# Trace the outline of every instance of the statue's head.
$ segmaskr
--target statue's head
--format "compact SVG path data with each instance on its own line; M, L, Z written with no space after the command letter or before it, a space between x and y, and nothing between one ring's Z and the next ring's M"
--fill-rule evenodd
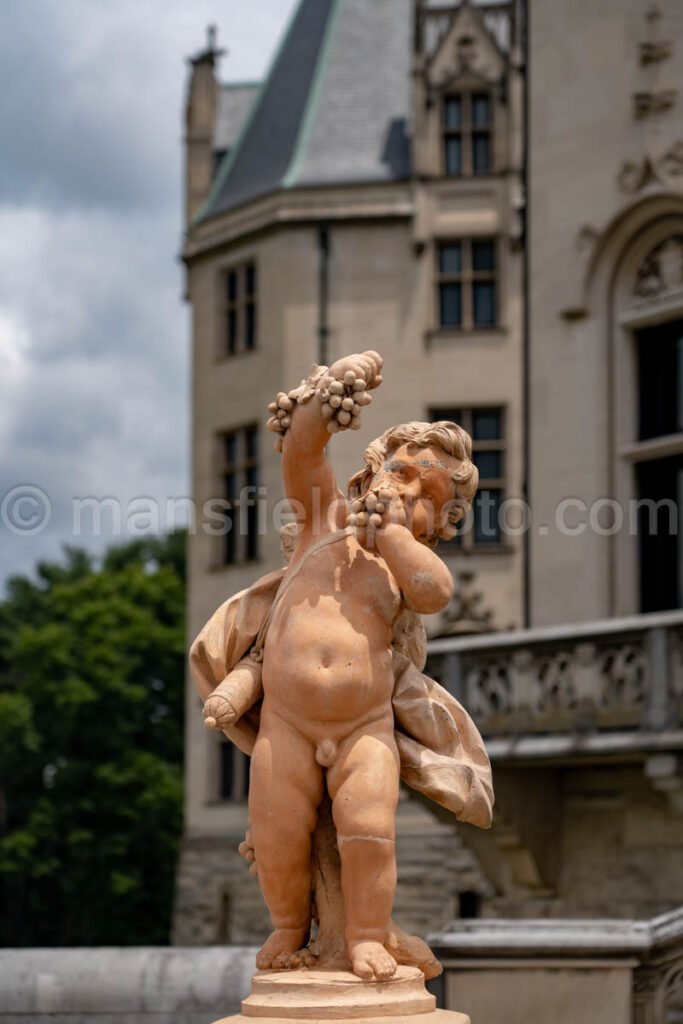
M366 448L364 455L366 467L349 480L349 497L360 497L370 489L388 488L396 492L405 509L407 524L415 538L433 547L440 539L450 539L456 534L456 525L468 512L477 489L478 471L471 460L472 446L470 435L456 424L445 420L432 423L413 422L391 427Z

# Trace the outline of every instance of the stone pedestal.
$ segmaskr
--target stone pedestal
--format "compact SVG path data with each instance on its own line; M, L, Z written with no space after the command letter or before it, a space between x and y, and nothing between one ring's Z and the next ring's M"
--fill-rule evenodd
M471 1024L467 1015L435 1009L435 998L426 990L422 973L416 967L399 967L393 978L385 982L364 982L348 971L299 970L295 971L260 971L253 977L251 994L243 1001L241 1014L221 1019L214 1024L255 1024L257 1020L272 1024L276 1021L294 1020L326 1023L360 1021L364 1024L386 1024L399 1018L402 1024Z

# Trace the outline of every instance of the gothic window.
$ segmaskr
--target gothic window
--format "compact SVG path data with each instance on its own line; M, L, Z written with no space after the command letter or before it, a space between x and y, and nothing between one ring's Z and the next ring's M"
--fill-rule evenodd
M452 93L444 97L442 109L443 167L446 177L454 177L489 174L492 170L493 160L493 106L491 93L485 91Z
M467 330L491 327L497 323L497 262L496 243L494 239L460 239L440 242L438 246L438 325L445 329Z
M466 550L500 544L504 542L500 522L500 511L505 495L505 454L506 450L504 412L502 407L486 407L464 408L438 407L429 409L429 421L446 420L460 424L472 437L472 459L479 472L479 487L471 516L461 526L453 542Z

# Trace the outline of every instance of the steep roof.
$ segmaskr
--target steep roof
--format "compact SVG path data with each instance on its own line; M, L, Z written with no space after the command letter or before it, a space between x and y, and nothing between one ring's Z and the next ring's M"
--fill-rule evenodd
M238 139L260 87L258 82L241 82L222 85L219 91L214 129L213 146L215 151L225 151L230 150Z
M384 181L406 178L410 172L407 123L410 105L410 64L411 0L302 0L239 138L221 166L208 199L197 219L204 220L278 189L307 185Z

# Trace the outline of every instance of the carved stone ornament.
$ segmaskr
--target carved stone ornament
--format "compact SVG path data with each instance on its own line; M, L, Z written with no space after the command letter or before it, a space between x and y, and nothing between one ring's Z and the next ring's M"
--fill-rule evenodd
M666 1017L666 1021L673 1021L680 1020L683 1013L683 963L680 959L669 971L664 984L664 997Z
M592 252L601 236L601 232L592 225L587 224L582 227L578 233L576 242L578 251L585 254Z
M633 96L633 115L636 120L649 122L642 158L624 162L618 174L619 187L627 194L634 194L651 183L660 183L668 187L676 186L675 180L683 171L683 143L678 142L661 155L656 129L659 118L670 111L677 102L677 90L661 86L659 80L660 66L671 57L673 50L671 42L660 37L657 26L662 15L657 3L650 5L645 14L649 37L638 45L639 64L644 76L644 88L638 90Z
M459 586L448 605L442 613L439 628L439 635L468 635L488 632L494 629L492 622L493 612L483 607L483 594L475 588L475 572L464 570L458 573Z
M641 67L646 67L660 63L669 58L672 54L672 46L671 41L652 41L642 42L639 47L640 63Z
M438 81L430 83L427 94L428 102L432 105L438 97L448 90L460 88L464 78L468 84L473 81L484 87L491 87L500 84L500 76L496 70L490 67L481 48L477 46L477 41L472 37L463 37L456 40L455 49L455 60L452 67L443 73Z
M672 89L647 92L639 92L634 95L634 112L636 119L641 120L648 117L660 115L673 108L676 98L676 91Z
M651 250L642 262L636 274L633 294L640 299L652 299L683 290L683 236L675 236L667 239Z
M645 697L645 657L642 645L632 644L598 647L590 642L544 651L518 650L511 654L473 661L466 666L468 705L484 728L496 728L496 719L525 712L540 720L545 717L571 713L566 720L576 724L578 711L587 724L594 716L612 712L618 714L644 707Z
M679 141L665 153L660 162L661 171L666 179L671 179L683 177L683 141Z
M666 186L674 187L678 186L678 179L683 178L683 141L678 141L656 160L647 154L641 161L625 161L620 169L617 180L622 191L628 194L635 194L649 184L656 182Z

